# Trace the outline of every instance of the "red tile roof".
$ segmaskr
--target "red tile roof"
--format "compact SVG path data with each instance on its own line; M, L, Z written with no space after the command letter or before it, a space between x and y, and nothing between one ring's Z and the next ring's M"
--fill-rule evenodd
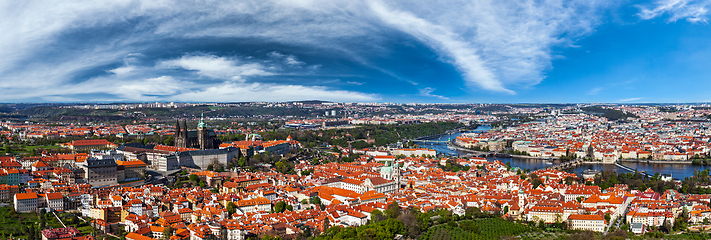
M39 197L38 196L36 193L18 193L15 195L15 199L16 198L19 200L35 199Z
M71 145L76 147L77 146L88 146L107 145L111 143L105 139L91 139L89 140L75 140L71 142Z

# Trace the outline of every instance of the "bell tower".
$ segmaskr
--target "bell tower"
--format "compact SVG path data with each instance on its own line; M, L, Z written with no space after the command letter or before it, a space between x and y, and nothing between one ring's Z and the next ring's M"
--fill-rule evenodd
M207 126L204 122L204 116L205 115L201 114L201 118L199 123L198 124L197 128L199 147L202 151L208 147L207 144L207 140L208 140L206 128Z

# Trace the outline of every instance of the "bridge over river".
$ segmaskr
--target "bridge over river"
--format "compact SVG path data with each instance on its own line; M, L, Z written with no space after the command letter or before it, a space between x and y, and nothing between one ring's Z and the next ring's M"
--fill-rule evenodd
M581 165L585 163L583 160L584 159L579 159L571 161L565 162L564 162L554 165L544 168L547 170L551 169L562 170L560 169L574 168Z
M547 169L553 169L560 170L564 169L575 168L581 165L588 164L601 164L598 162L586 162L582 159L579 159L575 160L561 163L548 167L544 168ZM619 161L616 161L613 165L620 169L631 172L635 172L635 169L625 166L619 163ZM636 171L649 177L653 176L643 171Z

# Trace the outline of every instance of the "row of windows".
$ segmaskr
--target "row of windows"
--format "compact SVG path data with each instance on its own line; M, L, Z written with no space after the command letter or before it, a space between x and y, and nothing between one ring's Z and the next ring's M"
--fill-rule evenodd
M92 182L96 182L111 181L116 181L116 179L114 178L110 178L112 179L104 179L92 180Z
M590 226L595 227L593 226L598 226L601 224L575 224L572 226Z

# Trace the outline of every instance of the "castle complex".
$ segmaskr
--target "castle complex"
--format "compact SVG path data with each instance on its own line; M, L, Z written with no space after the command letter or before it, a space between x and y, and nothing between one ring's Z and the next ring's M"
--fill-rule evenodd
M216 134L213 129L207 129L207 125L208 124L204 123L202 116L199 123L198 122L197 130L188 130L186 120L183 120L182 123L178 120L176 121L175 142L175 147L190 148L197 148L202 150L207 149L216 149L220 143L219 139L217 139Z

